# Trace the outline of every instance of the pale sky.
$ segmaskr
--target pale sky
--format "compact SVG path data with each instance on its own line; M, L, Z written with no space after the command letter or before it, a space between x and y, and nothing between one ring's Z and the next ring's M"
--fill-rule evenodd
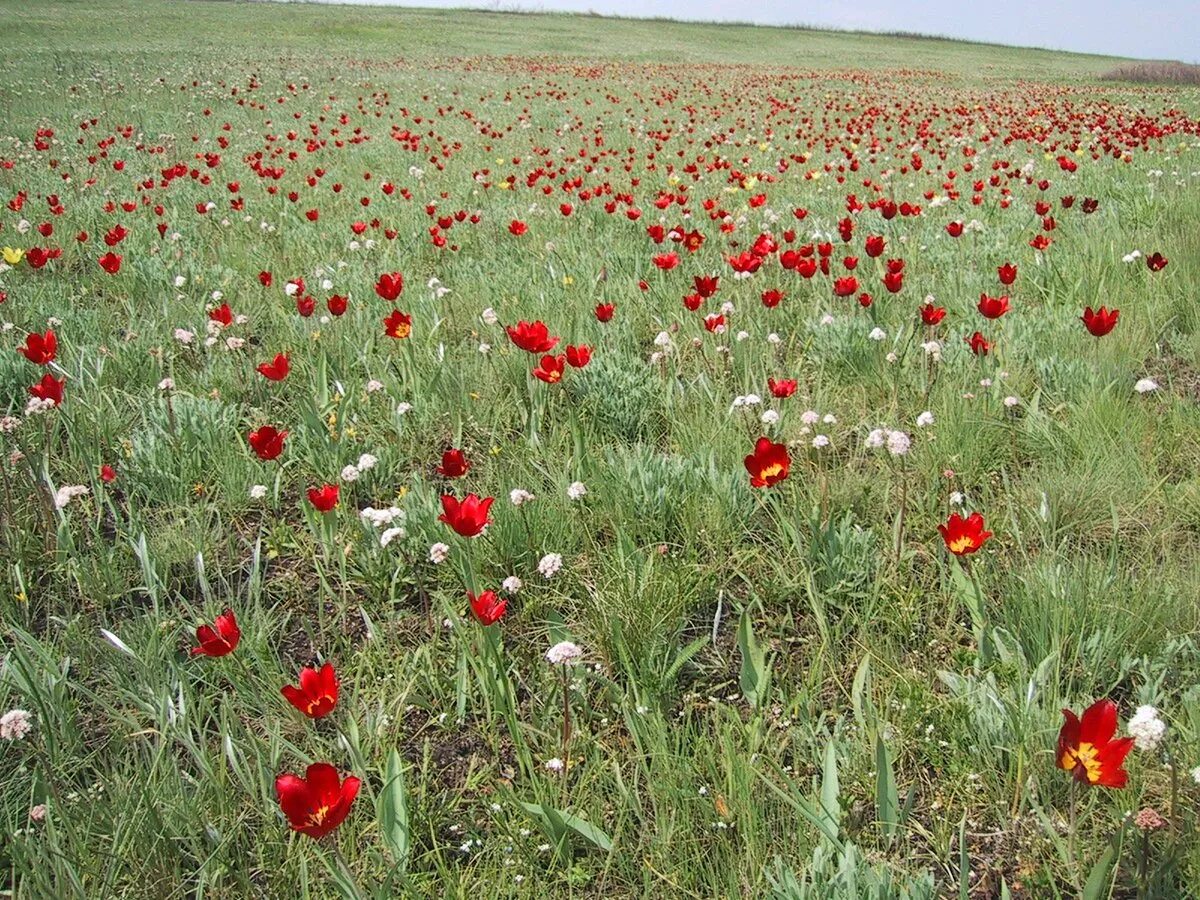
M1200 0L989 0L824 0L814 4L768 0L751 3L735 0L503 0L350 0L340 1L428 7L515 8L534 10L587 12L628 16L657 16L706 21L737 20L768 24L802 24L868 31L909 31L1020 46L1033 46L1123 56L1200 62Z

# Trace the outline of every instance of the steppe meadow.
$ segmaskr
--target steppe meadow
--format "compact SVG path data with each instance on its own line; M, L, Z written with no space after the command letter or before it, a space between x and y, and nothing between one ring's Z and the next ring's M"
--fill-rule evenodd
M172 0L0 0L0 891L13 898L998 898L1184 898L1200 894L1200 91L1165 69L1131 82L1128 60L911 37L577 16Z

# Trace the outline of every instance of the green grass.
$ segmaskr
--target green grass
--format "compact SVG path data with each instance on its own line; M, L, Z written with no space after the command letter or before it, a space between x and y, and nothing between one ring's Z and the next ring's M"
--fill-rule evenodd
M32 734L0 745L0 888L17 897L475 896L672 897L1185 897L1200 880L1193 767L1200 765L1200 542L1199 90L1100 83L1118 59L912 38L597 18L245 3L5 3L0 109L0 202L27 192L21 212L0 206L0 247L61 246L61 259L0 271L0 413L23 420L0 436L1 708L31 711ZM1154 704L1170 728L1160 750L1132 752L1126 790L1080 789L1075 834L1067 838L1072 779L1054 765L1060 709L1117 701L1123 730L1138 705ZM323 760L364 781L348 820L320 843L290 831L276 801L274 778ZM851 254L870 309L770 260L753 277L736 280L728 262L766 230L786 249L829 234L835 275ZM541 318L567 344L593 345L593 362L549 386L529 376L535 362L482 315L490 307L504 324ZM67 396L52 412L26 414L27 388L45 373L15 350L53 324ZM342 698L328 719L307 721L278 692L318 659L337 665ZM995 535L964 567L949 556L936 528L958 509L981 512ZM442 492L496 497L490 528L468 541L437 520ZM790 446L791 475L772 489L751 489L743 460L761 433ZM234 608L243 637L231 656L189 657L197 625ZM836 235L850 193L869 203L876 189L925 209L889 220L864 208L848 245ZM412 336L386 338L376 278L401 270ZM465 593L523 579L501 622L485 630L470 616ZM938 364L927 363L916 310L928 293L947 309ZM573 734L563 748L563 680L543 655L566 638L585 652L566 680ZM407 534L384 547L358 509L400 506ZM267 423L291 432L279 461L256 459L244 435ZM720 291L694 314L679 302L700 273L721 273ZM700 251L650 243L647 225L700 230ZM1122 310L1116 330L1094 340L1078 318L1100 304ZM912 435L903 458L865 445L871 429L888 426ZM1139 137L1124 160L1089 150L1136 119ZM125 225L119 275L98 268L105 232ZM243 316L205 347L207 310L222 301ZM447 447L462 448L474 467L454 483L434 471ZM976 312L976 297L1008 291L1013 310L995 323ZM303 276L317 313L302 319L282 286ZM879 280L887 258L906 259L904 290L889 295ZM1147 806L1171 821L1147 840L1127 818ZM304 491L339 482L340 506L321 516ZM1038 199L1051 203L1053 246L1037 255ZM268 383L254 366L290 351L288 380ZM1170 257L1162 272L1121 260L1134 249ZM726 300L734 305L724 335L700 324ZM261 180L246 163L259 151L285 175ZM770 398L767 377L797 378L794 397ZM974 358L963 339L980 329L997 348ZM330 294L349 295L346 315L321 321ZM339 474L366 452L378 462L353 481ZM685 187L690 215L653 202ZM91 490L56 510L53 492L65 484ZM212 178L160 180L176 162ZM677 248L681 266L659 272L651 257ZM1021 274L1002 289L995 267L1011 259ZM888 238L880 259L864 253L868 233ZM706 198L728 211L729 232L703 208ZM537 570L551 552L564 561L552 579ZM954 220L980 224L955 240L944 229ZM772 310L759 297L772 286L789 296ZM1178 129L1140 145L1147 124ZM35 150L36 129L54 128L54 144ZM732 408L751 392L764 407Z

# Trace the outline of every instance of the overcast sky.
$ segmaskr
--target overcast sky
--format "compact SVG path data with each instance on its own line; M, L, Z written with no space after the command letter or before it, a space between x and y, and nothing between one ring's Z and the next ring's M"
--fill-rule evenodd
M869 31L910 31L1022 46L1036 46L1132 57L1176 59L1200 63L1200 0L1009 0L995 3L978 0L826 0L812 4L771 0L750 3L731 0L503 0L499 4L485 0L341 0L347 2L434 7L515 7L534 10L588 11L627 16L662 16L698 20L735 20L769 24L805 24Z

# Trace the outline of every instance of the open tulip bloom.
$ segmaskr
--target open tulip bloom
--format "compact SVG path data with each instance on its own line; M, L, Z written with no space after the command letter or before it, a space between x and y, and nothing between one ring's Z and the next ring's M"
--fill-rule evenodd
M1088 785L1121 788L1126 787L1128 776L1122 764L1135 743L1133 738L1114 739L1118 724L1117 706L1109 699L1100 699L1086 709L1080 718L1070 709L1063 709L1064 722L1060 731L1057 748L1057 766L1071 773L1078 782Z
M341 780L336 769L329 763L319 762L308 766L304 778L289 773L278 776L275 783L280 809L287 818L292 829L319 840L334 830L347 818L361 784L360 778L349 776Z

